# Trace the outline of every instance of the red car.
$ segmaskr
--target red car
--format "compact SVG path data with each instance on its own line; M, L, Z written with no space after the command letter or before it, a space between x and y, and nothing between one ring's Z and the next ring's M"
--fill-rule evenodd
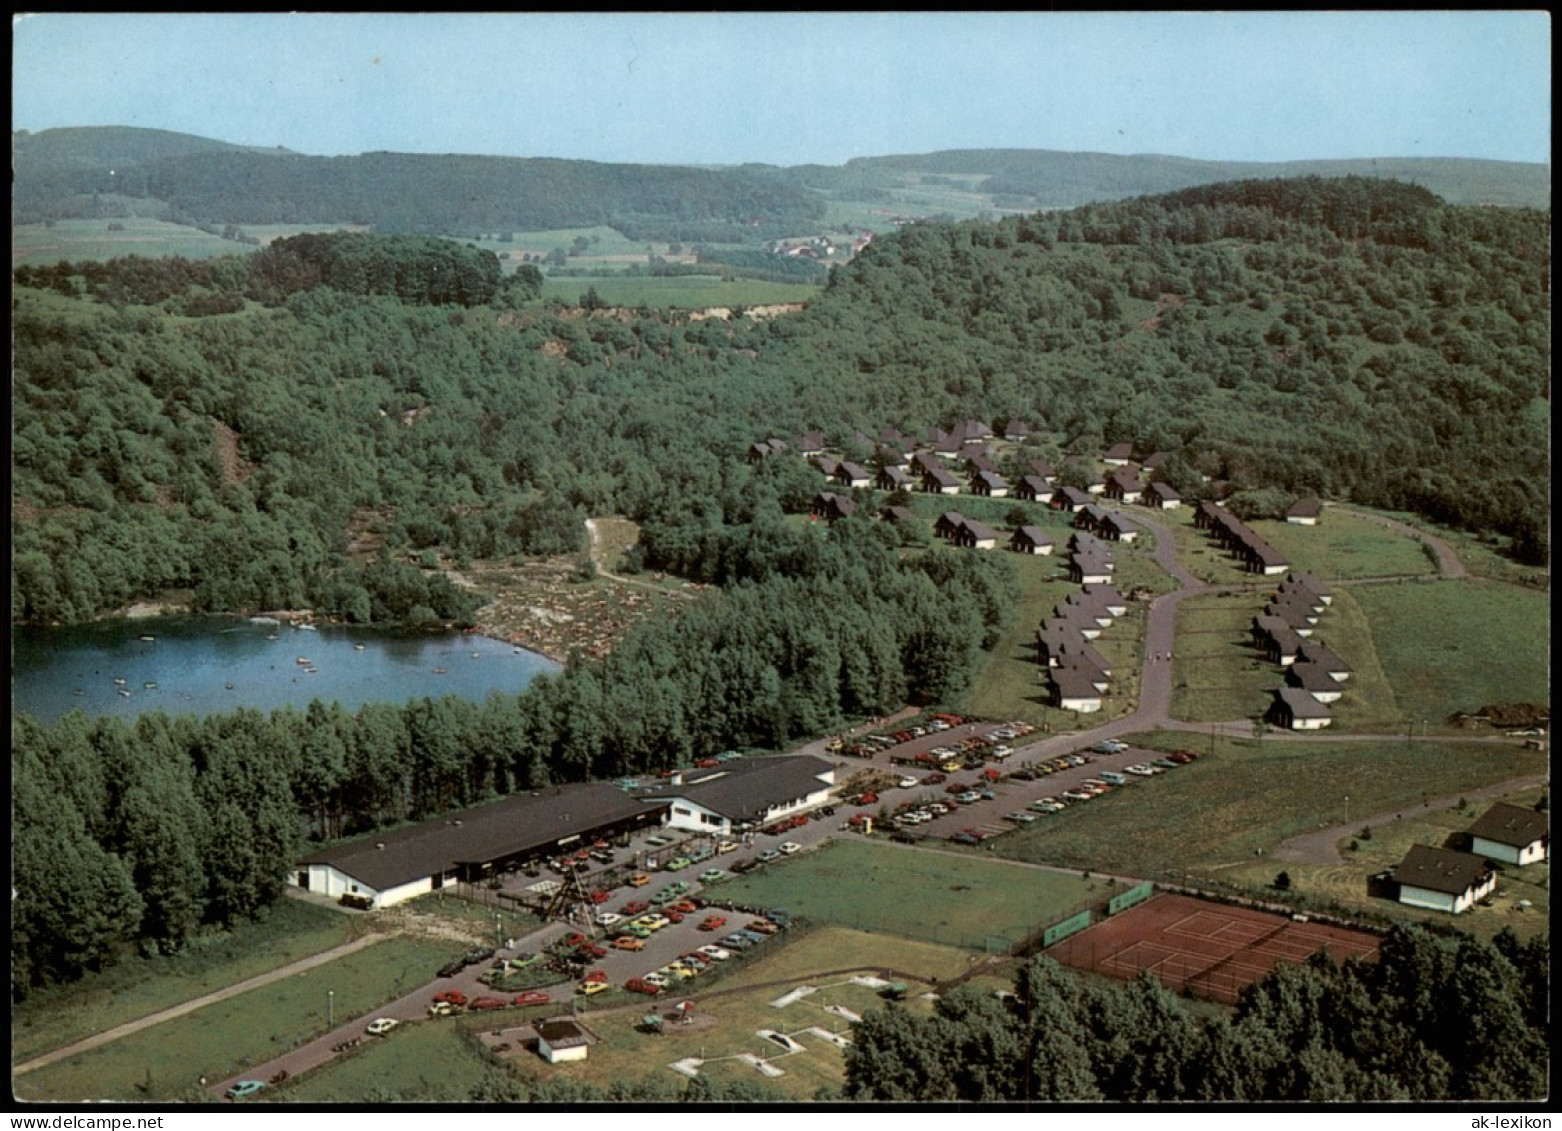
M625 984L625 988L630 991L654 996L661 992L661 988L640 978L636 977L628 980Z
M709 916L700 923L698 929L702 931L714 931L724 926L727 921L727 916L713 914Z
M467 1001L465 994L461 991L456 989L442 991L435 995L432 1000L436 1003L443 1002L458 1006L465 1006Z
M500 998L484 996L473 1000L467 1008L471 1011L486 1011L506 1008L508 1003Z
M935 785L940 784L946 781L946 774L935 772L922 779L921 785Z
M957 781L950 781L946 786L946 793L953 795L963 792L967 789L966 785Z
M549 993L542 991L530 991L513 996L512 1003L516 1006L529 1006L546 1004L551 1000Z
M608 981L606 971L598 969L589 971L582 980L588 983L604 982Z
M605 903L611 898L610 893L604 890L598 889L591 892L590 897L592 904L599 905Z
M675 902L665 909L664 913L678 912L684 915L692 914L698 910L697 906L693 901L686 899Z
M663 915L669 922L674 924L682 922L685 917L685 914L673 908L664 909Z
M598 943L587 942L577 948L577 954L584 960L603 958L607 952L605 947Z
M573 932L565 937L563 941L564 945L571 948L579 946L588 941L587 936L579 932Z
M858 800L858 804L862 806L869 806L877 804L879 799L876 793L870 791L862 794Z
M649 902L641 900L635 900L624 905L621 909L621 913L627 916L634 916L646 912L650 907Z

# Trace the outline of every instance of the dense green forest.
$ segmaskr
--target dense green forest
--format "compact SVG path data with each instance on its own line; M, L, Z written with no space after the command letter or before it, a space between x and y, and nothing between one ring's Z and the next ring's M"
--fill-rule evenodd
M916 1014L896 1005L864 1016L846 1053L846 1099L901 1102L1400 1102L1448 1100L1543 1100L1549 1083L1549 941L1543 936L1522 944L1508 931L1491 943L1465 936L1447 940L1417 929L1395 928L1383 940L1379 962L1336 965L1323 956L1301 966L1284 963L1244 992L1233 1015L1210 1019L1195 1013L1149 974L1128 985L1080 978L1042 957L1021 970L1007 999L962 988L941 997L932 1014Z

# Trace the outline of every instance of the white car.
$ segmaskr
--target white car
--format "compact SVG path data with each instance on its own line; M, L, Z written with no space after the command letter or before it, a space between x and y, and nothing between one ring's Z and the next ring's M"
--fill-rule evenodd
M1019 823L1029 823L1034 822L1037 818L1035 814L1023 811L1016 811L1005 815L1005 819Z
M785 855L791 855L796 853L802 849L798 843L787 841L778 846L778 850Z
M908 789L915 788L919 783L919 778L910 776L900 778L898 785L899 788Z
M389 1018L381 1018L370 1022L366 1028L367 1035L386 1035L400 1023L396 1020Z
M698 947L698 953L705 955L717 961L723 961L731 958L731 952L713 944L709 944Z
M648 984L664 987L668 984L670 980L664 973L657 971L645 975L642 980Z
M609 911L605 911L597 914L595 918L597 925L604 927L610 927L623 920L623 916L617 913Z

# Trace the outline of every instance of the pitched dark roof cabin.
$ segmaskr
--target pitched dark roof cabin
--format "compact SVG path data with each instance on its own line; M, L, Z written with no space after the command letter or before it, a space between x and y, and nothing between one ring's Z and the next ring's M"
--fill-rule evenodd
M1516 848L1524 848L1548 838L1549 825L1546 814L1499 801L1486 811L1468 830L1472 836Z
M1019 499L1027 501L1041 501L1051 494L1052 489L1047 481L1036 475L1025 475L1015 485L1015 494Z
M1491 864L1475 855L1419 844L1411 846L1404 859L1394 871L1393 878L1399 884L1457 896L1463 895L1484 884L1492 871Z
M1057 489L1050 498L1050 506L1054 509L1068 511L1074 511L1093 502L1091 496L1086 492L1070 486L1065 486Z
M1132 460L1133 450L1133 443L1126 441L1121 441L1109 447L1101 458L1106 462L1122 464Z
M1317 519L1321 513L1322 506L1320 500L1313 498L1303 498L1297 500L1286 512L1286 518Z
M950 538L965 525L966 519L959 511L948 511L941 514L934 522L934 533L941 538Z
M881 514L883 520L900 524L917 522L917 516L910 508L902 506L891 506L885 508Z
M1290 727L1295 720L1332 720L1332 712L1308 692L1298 687L1285 686L1273 690L1275 699L1269 716L1280 725Z
M1038 527L1031 525L1024 525L1014 531L1010 540L1010 545L1012 549L1025 552L1035 552L1043 548L1049 548L1053 546L1054 540Z

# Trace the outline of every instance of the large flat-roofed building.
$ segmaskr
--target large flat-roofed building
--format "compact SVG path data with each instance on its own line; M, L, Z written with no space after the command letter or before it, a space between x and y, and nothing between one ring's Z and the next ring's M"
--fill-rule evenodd
M531 860L543 859L590 842L661 824L668 806L636 799L607 783L556 786L521 794L414 825L319 850L300 860L293 880L297 886L335 898L349 893L367 897L375 907L385 907L457 882L479 882Z
M724 834L747 827L764 825L772 820L825 804L835 780L835 768L830 762L810 755L785 755L738 760L715 768L683 771L667 784L640 796L644 802L670 807L667 820L668 827L713 834Z

